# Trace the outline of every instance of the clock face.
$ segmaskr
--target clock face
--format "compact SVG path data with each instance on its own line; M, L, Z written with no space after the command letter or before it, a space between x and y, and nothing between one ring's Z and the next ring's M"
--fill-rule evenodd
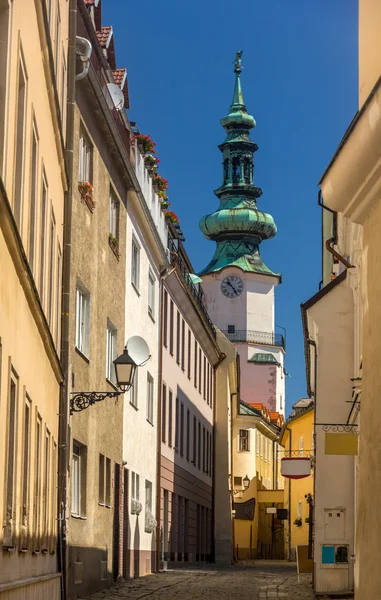
M237 276L232 275L227 277L222 281L221 286L221 290L224 295L229 298L233 298L237 297L242 293L243 289L243 281Z

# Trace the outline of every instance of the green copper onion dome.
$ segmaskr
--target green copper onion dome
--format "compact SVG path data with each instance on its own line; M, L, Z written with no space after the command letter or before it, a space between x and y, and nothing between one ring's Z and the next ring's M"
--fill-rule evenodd
M239 51L234 62L235 82L233 101L227 115L220 120L226 132L226 138L219 148L223 155L223 183L215 192L220 201L220 206L216 211L203 217L200 222L200 227L206 238L215 241L217 245L213 259L198 275L203 275L220 270L227 266L236 266L245 271L264 274L279 277L280 275L271 271L263 262L260 256L259 243L274 236L277 230L272 216L259 210L257 206L257 199L262 195L262 190L254 185L254 175L253 156L258 147L250 138L250 131L256 124L254 118L248 114L243 99L240 76L242 72L241 59L243 51Z

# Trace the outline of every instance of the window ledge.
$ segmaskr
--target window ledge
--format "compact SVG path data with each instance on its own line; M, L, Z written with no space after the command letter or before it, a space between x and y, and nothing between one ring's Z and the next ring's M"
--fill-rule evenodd
M133 403L134 402L129 401L129 404L137 411L139 410L138 406Z
M156 321L154 317L152 312L148 309L148 314L150 318L155 325Z
M111 509L111 505L103 503L98 502L98 505L101 507L108 508L106 509Z
M118 391L118 389L116 385L110 380L106 377L106 382L116 391Z
M140 293L136 285L131 281L131 284L137 295L140 297L141 294Z
M82 520L87 520L87 516L77 515L78 514L71 513L71 517L75 519Z
M147 417L146 421L153 427L154 427L153 421L152 423Z
M78 355L88 364L90 364L90 360L82 351L77 348L79 347L75 347L75 350Z

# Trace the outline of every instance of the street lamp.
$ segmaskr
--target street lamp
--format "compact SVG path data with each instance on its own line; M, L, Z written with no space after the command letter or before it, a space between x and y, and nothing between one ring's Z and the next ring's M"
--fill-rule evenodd
M70 414L76 412L80 412L93 405L107 398L115 398L129 390L132 386L135 373L137 367L143 365L137 365L128 353L126 345L123 353L112 362L115 366L116 380L116 386L119 390L104 392L74 392L70 402Z
M245 478L243 480L243 485L245 490L247 490L249 488L250 484L250 480L247 474L246 474Z

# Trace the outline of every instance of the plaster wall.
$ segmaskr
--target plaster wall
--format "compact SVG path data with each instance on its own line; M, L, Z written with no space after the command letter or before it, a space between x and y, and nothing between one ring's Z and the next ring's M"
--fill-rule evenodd
M157 449L158 424L157 420L158 408L158 365L160 314L160 285L159 266L155 261L150 249L152 242L143 235L141 227L142 214L135 209L135 205L127 201L126 281L125 313L126 317L124 341L135 335L142 337L148 345L151 357L146 365L137 369L135 376L134 385L137 396L136 407L132 402L133 390L127 393L124 400L123 435L123 459L128 470L129 488L131 492L131 472L137 473L140 478L140 499L143 509L139 516L131 513L131 495L129 495L128 518L128 538L126 545L136 556L141 555L139 562L139 575L155 569L155 565L151 560L151 552L155 550L155 532L149 533L145 531L145 481L152 482L152 514L156 515ZM139 245L139 282L136 287L132 282L131 274L132 260L132 245L133 241ZM153 379L153 423L148 422L147 405L147 381L148 373ZM154 278L154 304L152 314L148 308L148 284L150 271ZM130 569L131 577L134 571Z
M74 174L78 174L80 127L85 128L93 147L93 197L97 205L92 214L78 192L74 191L72 222L73 226L72 237L70 305L70 359L72 383L71 392L84 390L114 391L115 387L106 378L106 344L107 326L111 322L116 331L117 340L116 357L123 352L125 337L126 211L125 207L127 193L125 181L106 145L102 143L101 123L89 109L82 87L78 86L75 119ZM69 598L90 593L96 589L109 586L114 576L114 519L119 510L119 500L116 496L115 466L122 464L123 446L123 396L116 400L108 399L71 416L71 439L83 447L81 503L80 514L70 513L69 530L70 561L69 572ZM76 349L76 290L78 285L83 286L90 294L90 323L88 356ZM119 200L119 211L118 258L109 245L109 211L110 185ZM105 477L100 467L100 454L111 460L111 491L109 504L100 494L100 480ZM82 576L78 576L78 570L82 572Z
M274 290L277 280L274 278L255 274L245 273L240 269L233 267L228 267L222 271L203 276L203 288L210 317L217 327L223 331L228 329L228 325L234 325L236 330L245 330L265 332L274 332ZM243 292L236 298L227 298L221 291L221 282L231 274L240 277L244 284Z
M378 79L381 71L381 42L379 34L381 23L381 6L377 0L360 0L358 4L359 10L359 103L359 108L361 108Z
M354 477L355 469L353 456L325 455L325 433L320 425L315 425L315 451L316 467L315 472L314 563L316 592L324 592L347 591L353 589L353 562L349 557L354 554ZM352 390L354 333L353 328L354 310L353 293L347 281L343 281L308 310L309 329L317 344L318 359L317 368L315 423L319 424L330 423L347 423L349 412L347 401L351 396ZM331 566L322 565L322 546L327 544L348 545L348 563ZM344 510L344 525L340 537L327 526L325 511L330 509L334 512Z

